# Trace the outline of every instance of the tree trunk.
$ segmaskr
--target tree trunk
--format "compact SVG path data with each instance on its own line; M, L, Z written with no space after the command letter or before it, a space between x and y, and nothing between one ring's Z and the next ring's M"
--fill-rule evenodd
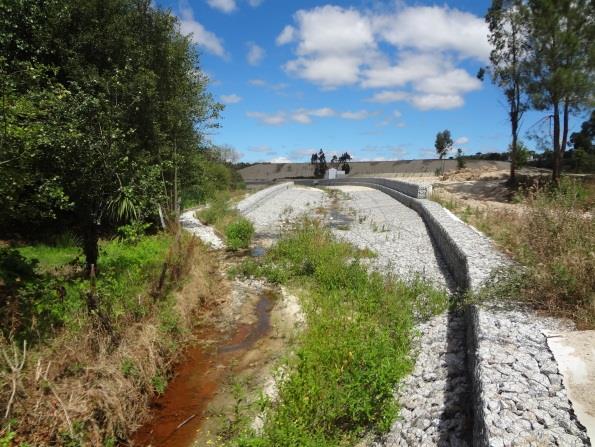
M560 170L562 170L563 164L564 155L566 148L568 139L569 125L569 105L568 100L564 102L563 118L563 122L562 139L560 151Z
M518 147L517 149L518 139L518 112L511 110L512 141L511 148L511 159L510 174L509 183L514 184L516 180L517 157Z
M83 233L83 249L86 261L86 269L89 274L94 266L96 271L97 267L97 262L99 253L98 248L98 240L99 238L97 225L93 222L89 222L85 227Z
M552 178L554 182L558 183L560 177L561 167L561 158L560 154L561 150L560 145L560 124L559 105L559 101L554 101L554 109L553 118L554 122L553 137L553 167Z

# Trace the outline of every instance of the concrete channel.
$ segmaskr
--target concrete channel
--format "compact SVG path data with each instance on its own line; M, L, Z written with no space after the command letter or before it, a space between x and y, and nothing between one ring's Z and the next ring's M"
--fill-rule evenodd
M547 342L549 333L568 329L568 325L555 319L540 317L520 305L491 303L483 305L472 305L446 314L420 325L420 348L415 370L397 394L403 406L400 418L386 435L370 444L374 446L439 445L512 446L541 445L576 446L591 445L585 429L576 416L563 384L563 379ZM394 207L403 205L415 211L421 218L440 258L445 264L454 282L454 292L460 294L477 291L501 269L511 265L511 261L494 247L489 239L428 198L431 188L407 182L375 178L350 178L338 180L303 180L283 183L259 192L248 202L244 211L249 217L258 220L259 209L267 208L267 202L280 200L279 194L289 194L294 185L334 187L355 186L374 189L396 200Z

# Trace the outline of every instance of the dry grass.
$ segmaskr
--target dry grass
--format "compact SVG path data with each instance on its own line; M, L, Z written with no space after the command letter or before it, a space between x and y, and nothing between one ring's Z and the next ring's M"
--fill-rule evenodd
M510 254L526 268L510 272L509 282L506 286L507 293L514 293L538 308L553 314L572 318L580 328L595 328L595 227L593 219L593 182L565 178L558 189L547 187L531 188L519 197L516 209L494 209L489 207L475 208L468 206L465 202L438 192L434 194L434 199L489 236L504 250Z
M128 324L118 325L125 329L115 330L97 317L89 317L78 333L64 331L46 345L28 354L25 366L18 380L18 389L11 413L14 422L9 428L16 436L15 440L37 446L52 445L116 445L117 441L124 439L146 418L149 402L164 385L183 346L191 337L198 312L217 292L216 276L217 262L195 238L182 237L174 244L166 270L167 281L172 281L174 289L172 293L155 296L156 285L139 299L148 310L142 320L130 315ZM0 393L0 408L6 408L9 388L3 386ZM180 278L189 278L178 286Z

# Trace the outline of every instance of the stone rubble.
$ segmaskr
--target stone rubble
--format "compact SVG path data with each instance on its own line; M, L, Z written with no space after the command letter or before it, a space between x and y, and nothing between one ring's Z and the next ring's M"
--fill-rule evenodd
M406 279L411 279L417 276L426 279L440 287L452 289L454 286L446 265L437 251L422 219L416 212L385 194L374 189L356 186L336 186L332 188L344 192L345 198L338 199L347 214L350 210L353 218L344 225L333 226L333 232L340 238L362 249L368 248L375 252L377 256L371 260L372 267L380 271L391 273Z
M208 245L215 249L221 249L225 247L223 240L216 234L212 227L207 226L201 223L195 216L196 210L188 210L181 214L180 219L180 223L183 229L195 235Z
M412 374L404 380L396 394L401 404L401 414L388 433L367 444L371 447L415 446L588 446L590 442L584 429L576 419L567 397L557 365L547 345L544 331L564 329L558 320L539 317L516 306L512 309L472 306L466 317L461 310L446 313L418 325L416 362ZM327 220L335 234L359 247L374 250L378 256L372 260L371 267L406 277L421 275L441 286L453 290L452 281L422 219L417 212L379 191L358 186L340 186L348 198L342 198L342 210ZM477 289L490 275L490 268L506 259L495 251L489 239L449 214L437 204L426 200L417 200L451 239L461 245L461 253L468 259L465 263L470 286ZM313 213L316 208L330 205L325 192L312 188L292 187L275 195L274 199L264 201L246 215L255 223L259 239L276 239L286 220L305 212Z
M547 344L546 333L568 330L573 325L551 318L540 317L521 307L508 309L492 305L479 307L473 305L469 312L471 340L475 341L475 346L470 346L472 362L471 371L474 376L476 406L482 414L474 428L474 438L477 445L504 446L585 446L590 444L586 431L575 417L556 362Z
M260 202L243 215L253 222L256 232L255 238L258 243L269 243L278 238L282 230L288 223L301 215L314 213L316 209L325 206L327 199L327 194L319 189L296 186L291 185L291 187L278 191L275 195Z
M388 434L373 442L369 447L434 446L471 446L470 389L467 374L465 351L465 322L461 312L450 312L433 318L429 321L418 325L419 334L416 361L413 372L402 383L395 397L400 403L401 409L399 417L393 424Z

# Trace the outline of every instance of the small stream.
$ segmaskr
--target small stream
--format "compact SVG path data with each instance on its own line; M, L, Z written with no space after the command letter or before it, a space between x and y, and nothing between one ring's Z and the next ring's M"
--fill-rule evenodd
M166 391L151 404L152 418L134 433L130 440L130 445L139 446L147 446L188 447L192 445L198 431L204 421L206 409L215 396L218 390L233 369L233 361L238 359L251 350L255 343L267 335L270 329L270 312L274 304L272 293L262 293L253 309L256 322L252 324L237 323L233 331L234 336L230 339L215 329L202 328L197 335L198 340L211 340L215 342L208 347L198 344L189 348L186 352L183 360L175 367L175 375L168 385Z

